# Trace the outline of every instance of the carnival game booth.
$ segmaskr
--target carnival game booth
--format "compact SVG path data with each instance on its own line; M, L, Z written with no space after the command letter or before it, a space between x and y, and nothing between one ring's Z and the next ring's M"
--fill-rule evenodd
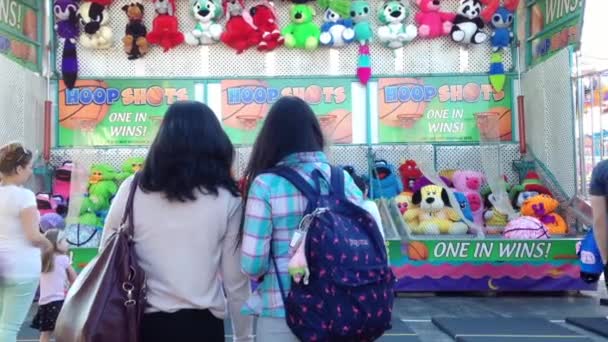
M214 110L237 149L234 174L242 175L266 111L279 96L296 95L307 101L314 110L330 143L328 154L331 162L348 167L369 180L371 196L379 202L392 265L398 278L396 291L563 291L595 288L580 281L576 246L582 232L569 203L576 193L572 100L569 49L555 51L520 75L527 63L518 63L518 51L511 42L513 20L525 23L526 6L515 1L347 1L339 0L297 3L257 1L92 1L54 0L56 66L54 140L50 163L56 168L54 194L60 191L67 211L67 232L77 267L83 267L96 253L105 214L120 182L139 168L169 104L188 99L204 102ZM424 207L430 195L444 206L437 211L441 222L429 223ZM524 205L522 198L540 195L536 202ZM551 232L552 223L558 222L559 228ZM525 215L515 204L527 208Z

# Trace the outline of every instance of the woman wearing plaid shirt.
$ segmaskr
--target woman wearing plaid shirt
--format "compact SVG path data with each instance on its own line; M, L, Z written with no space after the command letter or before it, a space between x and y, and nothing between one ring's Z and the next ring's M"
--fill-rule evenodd
M253 180L248 186L244 216L242 226L242 268L252 279L262 281L243 309L243 313L258 316L257 331L257 341L262 342L279 341L283 342L298 341L286 324L284 308L275 270L270 259L270 250L272 249L286 293L290 290L291 279L287 270L289 259L289 243L292 235L302 218L307 202L303 195L290 183L283 178L263 171L279 165L286 165L296 170L312 185L311 172L318 168L329 181L330 165L323 151L325 146L323 135L318 121L312 109L301 99L294 97L283 97L274 104L267 115L262 129L254 145L249 164L245 173L245 179ZM349 174L345 172L345 188L347 197L356 204L363 205L362 193L353 181Z

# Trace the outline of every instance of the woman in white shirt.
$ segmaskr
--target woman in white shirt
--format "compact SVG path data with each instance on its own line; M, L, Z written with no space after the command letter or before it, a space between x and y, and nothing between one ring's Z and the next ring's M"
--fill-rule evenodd
M32 303L38 285L41 268L41 253L40 248L48 249L52 247L50 243L39 231L39 216L34 193L23 187L32 174L32 152L19 143L11 143L0 147L0 342L15 342L19 331Z
M237 240L242 209L237 184L231 174L234 155L234 148L213 111L200 102L177 102L169 108L147 156L134 199L134 244L139 263L147 275L147 308L142 323L143 342L190 341L225 342L223 319L227 316L225 294L233 327L235 341L253 341L252 318L240 314L240 309L250 294L249 279L241 273L240 256ZM112 203L103 232L102 246L119 226L126 204L133 177L124 181Z

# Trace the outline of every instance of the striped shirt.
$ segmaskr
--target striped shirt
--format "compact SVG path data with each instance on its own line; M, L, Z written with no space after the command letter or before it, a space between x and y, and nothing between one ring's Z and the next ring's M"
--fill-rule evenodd
M245 215L244 234L242 248L242 270L254 280L264 277L262 282L244 306L242 313L270 317L285 317L282 299L276 273L270 257L270 246L272 242L272 250L276 260L285 292L289 292L291 281L288 273L289 253L289 243L292 235L303 216L307 202L306 198L290 183L283 178L272 174L260 174L254 180L249 191ZM311 173L318 168L327 180L330 176L330 166L324 153L319 152L297 153L288 156L277 165L285 165L294 169L312 185ZM347 198L359 205L363 205L362 193L349 175L345 171L345 190Z

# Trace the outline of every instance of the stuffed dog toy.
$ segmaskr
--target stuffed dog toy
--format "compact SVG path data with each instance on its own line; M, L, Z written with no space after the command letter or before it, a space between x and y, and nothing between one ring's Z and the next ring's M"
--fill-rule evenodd
M290 15L291 23L281 30L285 40L285 46L292 48L296 48L312 50L318 48L320 33L320 28L313 20L316 13L312 6L301 4L291 5Z
M221 5L213 0L191 0L191 6L192 14L197 23L194 29L190 33L186 34L185 39L186 43L190 45L207 45L215 43L219 41L223 30L221 25L216 22L223 16L223 10Z
M257 27L253 24L253 19L248 11L245 11L243 0L224 0L223 7L227 18L226 27L220 38L221 41L228 46L236 50L236 53L239 54L251 47L259 45L260 37L257 31Z
M444 188L434 185L428 185L415 192L411 203L419 207L410 209L405 213L404 219L409 223L413 234L466 234L468 230L468 226L463 222L459 222L461 219L455 210L449 207L449 197L447 192Z
M153 0L155 9L157 15L152 24L152 30L148 33L147 37L149 44L159 45L162 47L164 52L165 52L183 43L185 39L183 33L179 32L179 27L177 19L174 15L175 13L175 0Z
M409 17L409 11L404 4L399 1L392 0L384 3L378 12L378 19L384 25L377 28L377 33L379 40L389 48L396 49L400 48L414 39L419 34L415 25L405 25L404 21Z
M96 49L109 49L113 44L113 32L108 24L109 20L108 10L103 6L97 3L88 1L82 3L78 11L78 17L83 29L79 39L80 44L85 48Z
M124 50L130 60L138 59L147 53L149 49L149 46L146 38L147 30L143 23L144 7L141 2L136 1L122 7L122 9L126 14L129 20L128 24L126 26L126 36L123 38Z

